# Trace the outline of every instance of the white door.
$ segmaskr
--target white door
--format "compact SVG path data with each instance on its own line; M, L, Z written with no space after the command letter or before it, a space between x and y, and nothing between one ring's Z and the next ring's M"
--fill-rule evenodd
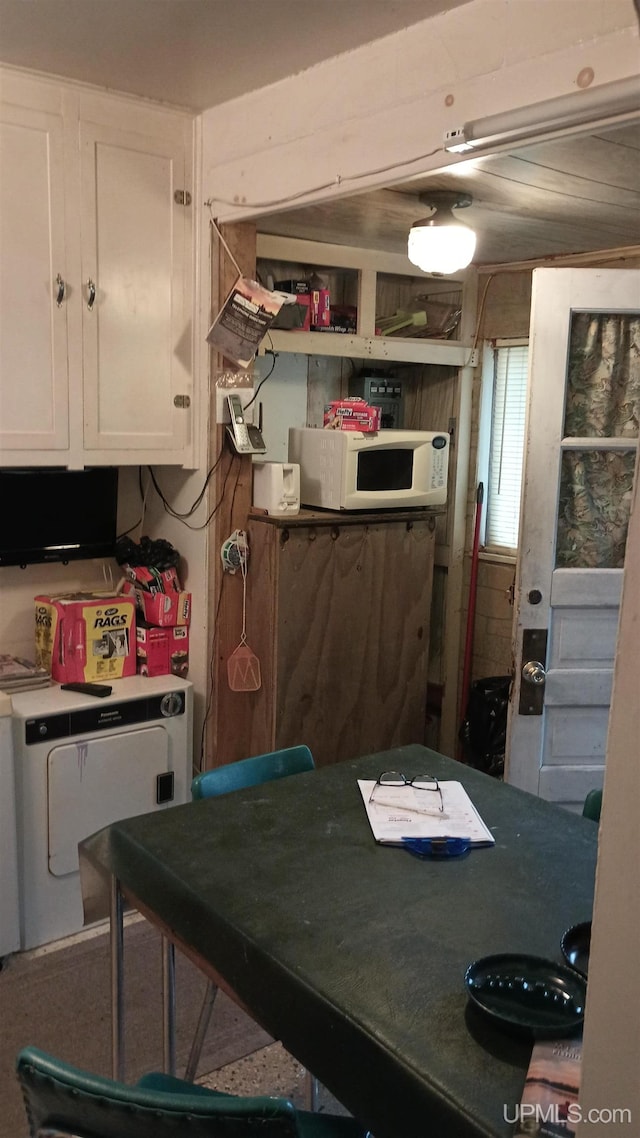
M182 122L173 130L168 122L164 138L129 132L102 123L80 122L82 186L82 268L84 412L84 446L89 458L100 462L99 452L108 452L109 461L130 461L142 453L157 452L155 461L178 462L188 441L189 411L181 404L191 391L190 292L190 219L193 207L174 197L186 191L186 161Z
M509 712L505 772L508 781L542 797L579 810L589 789L602 786L626 532L630 509L640 413L640 274L639 270L541 269L534 271L530 335L529 393L519 559L515 598L514 649L515 674Z
M4 102L0 114L0 454L4 462L18 451L39 452L32 461L44 461L64 463L64 457L55 453L68 448L67 302L68 286L65 259L63 131L62 116ZM31 461L29 453L20 460Z

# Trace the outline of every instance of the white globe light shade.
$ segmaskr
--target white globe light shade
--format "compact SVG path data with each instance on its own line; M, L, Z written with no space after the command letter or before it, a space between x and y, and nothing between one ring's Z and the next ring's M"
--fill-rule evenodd
M444 224L435 223L437 215L432 219L417 223L410 230L408 241L408 259L424 272L448 275L468 266L473 257L476 244L476 233L467 226L452 220Z

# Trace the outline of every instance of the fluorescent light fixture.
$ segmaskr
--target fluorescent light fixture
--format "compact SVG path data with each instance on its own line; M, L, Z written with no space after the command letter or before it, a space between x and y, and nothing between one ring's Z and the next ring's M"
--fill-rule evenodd
M437 211L431 217L415 222L410 231L408 241L408 257L411 262L425 272L441 275L449 275L467 266L471 261L475 250L476 234L472 229L457 220L452 213L453 208L464 208L472 203L471 194L435 190L421 195L419 200Z
M445 132L444 147L448 152L461 153L500 144L507 144L534 138L566 133L580 126L593 126L619 125L626 121L637 120L640 114L640 75L591 88L576 90L566 95L466 123L462 126Z

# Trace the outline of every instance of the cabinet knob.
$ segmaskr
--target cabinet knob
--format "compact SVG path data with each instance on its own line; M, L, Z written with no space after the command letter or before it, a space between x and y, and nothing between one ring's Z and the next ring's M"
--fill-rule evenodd
M55 283L57 287L56 298L56 303L57 307L61 307L65 296L65 291L66 285L64 280L59 273L57 274Z
M95 284L90 277L87 282L87 307L90 312L93 309L96 297L96 288Z

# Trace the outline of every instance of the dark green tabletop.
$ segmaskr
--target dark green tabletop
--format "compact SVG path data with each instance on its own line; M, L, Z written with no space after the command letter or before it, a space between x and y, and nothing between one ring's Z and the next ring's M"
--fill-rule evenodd
M489 1024L467 1004L463 976L470 961L497 952L526 952L561 962L560 940L567 927L591 918L598 827L589 822L415 744L231 794L116 823L81 844L81 862L117 876L124 887L218 971L262 1025L326 1085L379 1138L508 1138L523 1085L532 1045ZM466 858L432 862L374 843L356 780L375 777L385 768L461 781L496 839L495 847L473 850Z

